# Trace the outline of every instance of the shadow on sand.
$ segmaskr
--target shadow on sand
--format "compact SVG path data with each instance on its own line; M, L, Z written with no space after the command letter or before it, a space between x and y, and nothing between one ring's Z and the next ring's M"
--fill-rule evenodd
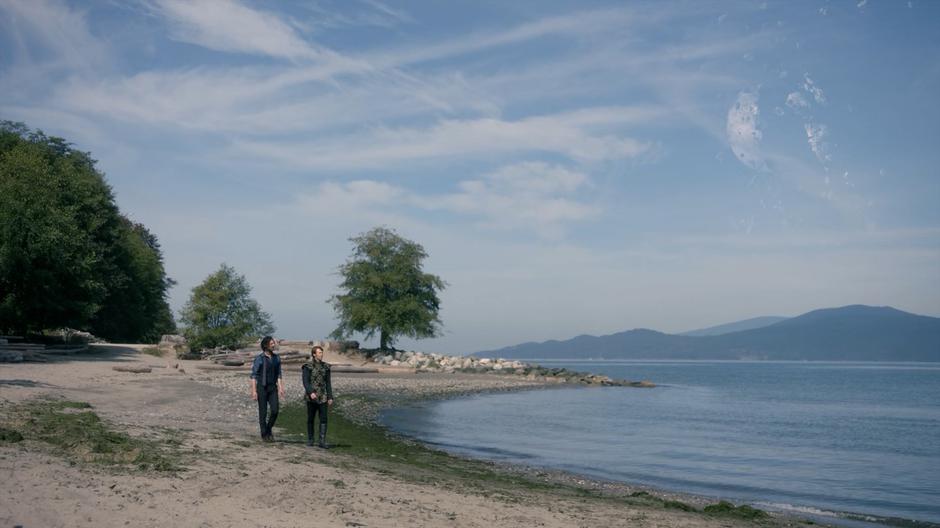
M104 361L115 362L130 361L140 358L141 353L138 345L106 344L93 344L89 346L87 351L68 355L59 355L49 354L45 355L49 363L80 362L100 362Z

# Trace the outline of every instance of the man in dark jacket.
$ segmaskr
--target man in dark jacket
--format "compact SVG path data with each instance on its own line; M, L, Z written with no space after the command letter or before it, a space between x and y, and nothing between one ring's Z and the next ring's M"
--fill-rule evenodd
M331 384L330 365L323 361L323 348L317 345L311 351L311 361L302 366L302 380L305 390L305 397L307 408L307 446L314 446L314 421L317 414L320 416L319 437L318 447L327 449L326 436L328 420L328 409L333 403L333 397Z
M277 340L270 336L265 336L261 342L262 352L255 357L252 365L251 376L251 391L253 399L258 400L259 420L262 440L266 442L274 442L272 431L279 412L279 396L284 397L280 357L273 352L277 347ZM267 411L270 406L270 417L266 419Z

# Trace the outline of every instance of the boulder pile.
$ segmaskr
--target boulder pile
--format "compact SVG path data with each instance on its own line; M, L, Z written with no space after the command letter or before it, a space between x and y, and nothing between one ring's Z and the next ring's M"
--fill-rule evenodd
M562 383L574 383L590 385L650 387L656 386L649 382L633 382L612 379L607 376L573 371L563 368L549 368L516 360L510 360L498 358L480 358L469 356L449 356L440 354L409 351L362 350L368 359L380 366L411 368L420 373L425 372L501 374L524 376L528 379Z

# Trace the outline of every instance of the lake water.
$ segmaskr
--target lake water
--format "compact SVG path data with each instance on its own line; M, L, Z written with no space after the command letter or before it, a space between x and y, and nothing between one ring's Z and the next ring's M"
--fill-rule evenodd
M385 411L381 421L391 429L459 454L564 470L596 477L757 504L765 508L844 517L842 512L940 523L940 364L880 363L636 361L538 361L545 366L560 366L632 380L648 379L658 384L658 388L566 388L474 396Z

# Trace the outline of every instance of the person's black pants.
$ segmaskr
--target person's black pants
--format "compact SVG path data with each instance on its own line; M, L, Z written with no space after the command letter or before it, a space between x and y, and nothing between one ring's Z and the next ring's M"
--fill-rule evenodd
M279 410L279 402L277 386L263 386L258 389L258 397L259 423L262 437L266 437L272 435L272 429L278 416ZM267 416L268 412L268 407L270 407L270 416Z
M319 413L321 426L328 424L328 403L322 403L314 402L307 400L307 429L308 439L314 438L314 423L316 415Z

